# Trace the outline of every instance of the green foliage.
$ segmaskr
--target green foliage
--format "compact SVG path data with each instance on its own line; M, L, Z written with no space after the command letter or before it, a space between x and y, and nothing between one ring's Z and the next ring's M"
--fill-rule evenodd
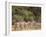
M19 15L14 15L14 17L13 18L17 21L23 21L23 18L25 18Z
M41 8L39 7L29 7L17 6L12 6L12 19L15 19L17 21L32 21L33 20L38 21L40 19L41 15Z

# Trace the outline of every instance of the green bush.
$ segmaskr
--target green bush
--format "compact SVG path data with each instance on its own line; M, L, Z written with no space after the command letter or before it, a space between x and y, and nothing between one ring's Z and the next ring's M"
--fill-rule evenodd
M33 20L38 21L40 19L41 15L41 8L39 7L29 7L17 6L12 6L12 19L15 19L17 21L32 21Z

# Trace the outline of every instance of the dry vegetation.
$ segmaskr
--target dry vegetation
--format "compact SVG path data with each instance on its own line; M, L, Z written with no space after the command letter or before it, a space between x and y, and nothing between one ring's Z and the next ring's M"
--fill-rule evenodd
M12 31L16 31L27 30L37 30L41 28L41 24L33 21L34 22L29 22L31 21L27 22L16 22L12 27Z

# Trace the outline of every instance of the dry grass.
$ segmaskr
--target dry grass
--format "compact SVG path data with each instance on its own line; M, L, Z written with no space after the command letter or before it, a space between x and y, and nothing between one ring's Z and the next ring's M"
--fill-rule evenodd
M41 29L41 23L35 22L36 21L30 22L31 21L26 22L22 21L24 22L15 22L13 26L12 24L12 31L18 31L29 30L36 30Z

